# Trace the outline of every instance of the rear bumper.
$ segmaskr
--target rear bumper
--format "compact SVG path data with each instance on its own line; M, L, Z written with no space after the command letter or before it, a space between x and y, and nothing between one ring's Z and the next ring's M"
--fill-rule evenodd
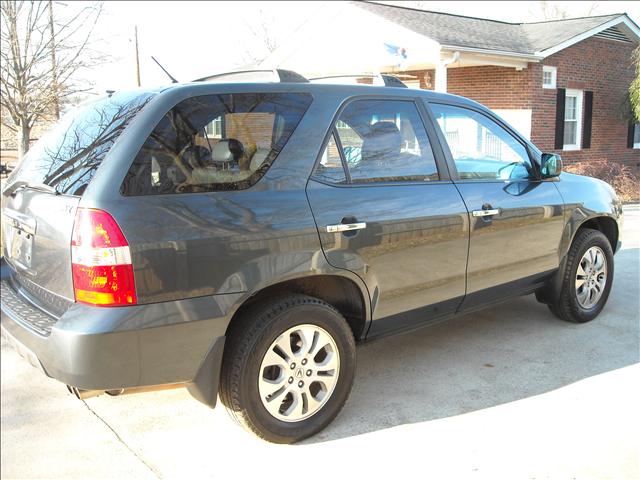
M230 318L230 311L243 294L232 294L128 307L104 308L75 304L51 326L49 335L42 335L33 330L21 315L25 315L23 309L17 309L3 301L1 305L1 332L20 354L50 377L83 390L112 390L181 383L187 383L192 394L201 401L211 406L215 405L225 332ZM2 281L2 289L13 288L7 281ZM27 308L33 308L27 299L21 296Z

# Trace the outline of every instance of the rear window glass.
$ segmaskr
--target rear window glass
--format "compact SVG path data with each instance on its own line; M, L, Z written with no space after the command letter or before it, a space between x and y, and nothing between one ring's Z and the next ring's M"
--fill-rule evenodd
M106 155L127 124L142 108L152 98L153 94L127 93L116 93L76 108L64 115L57 125L32 146L14 174L13 178L31 183L44 184L54 188L61 193L73 195L82 195Z
M200 96L181 101L164 116L144 144L135 159L123 183L122 192L126 195L141 195L183 193L245 189L256 183L266 172L286 143L312 101L310 94L292 93L243 93Z

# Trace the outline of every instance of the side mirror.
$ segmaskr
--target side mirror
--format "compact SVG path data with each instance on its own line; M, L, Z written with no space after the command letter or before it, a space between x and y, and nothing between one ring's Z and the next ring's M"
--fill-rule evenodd
M542 178L551 178L559 176L562 171L563 163L560 155L555 154L543 153L541 160L541 172Z

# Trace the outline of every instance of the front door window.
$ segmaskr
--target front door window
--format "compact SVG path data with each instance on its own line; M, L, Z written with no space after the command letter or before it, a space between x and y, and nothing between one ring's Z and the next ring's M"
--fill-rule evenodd
M485 115L470 109L448 105L438 104L431 104L430 106L445 137L458 172L459 178L465 180L513 180L528 179L533 177L532 165L525 146L505 129Z

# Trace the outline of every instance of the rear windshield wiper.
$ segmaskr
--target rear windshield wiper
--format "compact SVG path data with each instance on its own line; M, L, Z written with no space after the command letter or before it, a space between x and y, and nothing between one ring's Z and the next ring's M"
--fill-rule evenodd
M55 188L45 184L41 183L37 183L20 180L15 182L10 185L2 192L3 196L14 196L20 190L25 189L29 189L53 194L60 195L60 192Z

